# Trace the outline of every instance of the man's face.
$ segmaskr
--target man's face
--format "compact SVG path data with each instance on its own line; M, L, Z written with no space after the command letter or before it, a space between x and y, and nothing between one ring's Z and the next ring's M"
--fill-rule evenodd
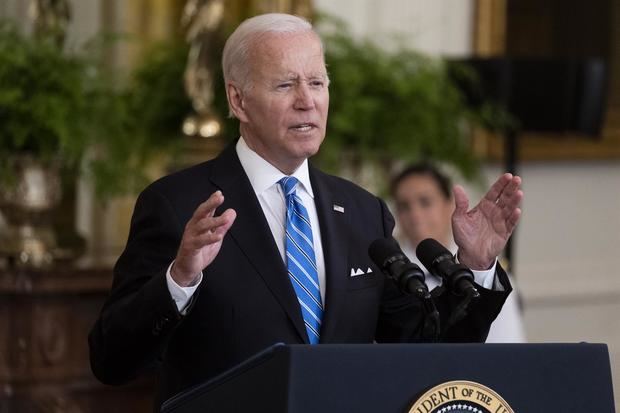
M241 99L235 114L240 119L240 130L249 147L283 172L289 174L299 167L303 161L317 152L325 136L329 99L327 74L320 42L316 35L311 32L283 34L268 33L253 43L248 58L250 69L249 86L240 93Z

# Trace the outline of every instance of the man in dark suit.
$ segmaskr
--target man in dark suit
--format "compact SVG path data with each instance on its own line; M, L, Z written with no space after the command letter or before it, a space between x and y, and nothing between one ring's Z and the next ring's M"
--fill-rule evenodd
M123 383L155 365L161 372L159 402L193 385L205 381L273 343L356 343L420 341L422 314L420 302L400 292L368 258L368 245L377 238L391 237L394 221L383 201L349 182L323 173L308 165L307 159L317 152L325 134L329 96L327 75L321 42L307 21L290 15L270 14L247 19L229 38L224 49L223 69L231 114L240 120L240 139L215 159L163 178L146 188L137 200L126 249L115 265L113 289L89 338L93 373L105 383ZM461 263L475 269L482 296L464 319L441 333L444 341L483 341L511 288L496 259L520 217L520 179L507 174L499 178L481 203L469 212L464 190L455 188L456 208L453 225ZM443 318L448 316L459 298L447 293L435 299Z

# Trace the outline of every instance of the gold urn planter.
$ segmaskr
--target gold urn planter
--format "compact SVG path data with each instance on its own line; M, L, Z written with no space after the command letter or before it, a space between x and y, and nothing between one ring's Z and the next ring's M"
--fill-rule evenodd
M39 268L49 266L53 263L55 251L57 245L52 223L52 212L61 199L61 185L60 172L57 162L43 162L28 156L18 156L11 163L13 180L9 183L4 182L0 188L0 210L8 225L0 234L0 254L8 259L10 265Z

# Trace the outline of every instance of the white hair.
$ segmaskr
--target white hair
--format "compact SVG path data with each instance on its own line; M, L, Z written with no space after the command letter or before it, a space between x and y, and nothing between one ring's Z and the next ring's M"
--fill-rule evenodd
M310 22L303 18L298 16L280 13L268 13L249 18L240 24L234 32L230 35L225 44L222 59L222 67L225 84L232 82L237 84L243 90L249 86L250 68L247 62L250 50L254 43L262 35L269 33L291 34L296 33L310 32L315 33L313 28Z

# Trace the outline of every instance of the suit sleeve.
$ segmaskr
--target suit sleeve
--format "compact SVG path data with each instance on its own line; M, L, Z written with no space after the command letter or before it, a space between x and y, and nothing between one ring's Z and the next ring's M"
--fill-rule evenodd
M484 342L488 334L491 324L499 313L512 288L505 272L498 262L495 276L504 288L504 291L489 290L477 285L481 297L475 302L470 304L467 314L463 319L449 326L450 316L460 303L462 298L440 288L433 291L433 301L440 315L440 326L439 341L446 342ZM402 293L393 281L386 279L384 287L376 333L376 342L417 342L428 341L424 333L426 308L423 302L415 297ZM394 226L394 220L386 205L380 200L383 215L384 237L391 237Z
M89 336L90 358L92 371L98 379L107 384L121 384L133 378L156 364L165 350L167 341L175 327L182 319L167 287L165 274L168 267L176 255L181 235L181 228L167 199L151 188L147 188L138 198L133 214L127 246L115 265L113 287Z

